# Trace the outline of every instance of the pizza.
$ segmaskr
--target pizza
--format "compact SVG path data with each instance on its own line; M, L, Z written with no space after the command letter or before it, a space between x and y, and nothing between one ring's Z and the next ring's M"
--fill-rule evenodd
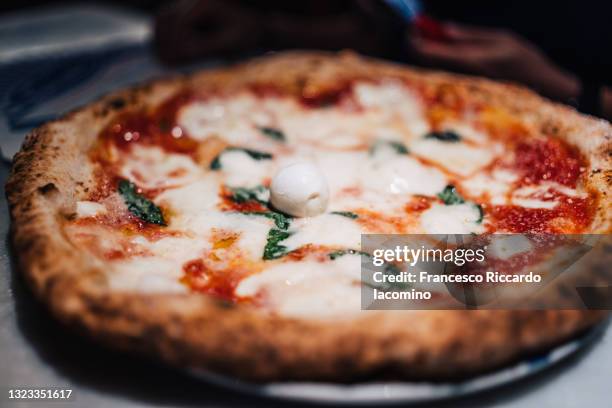
M612 207L609 194L612 183L612 129L608 123L545 100L523 88L482 79L416 69L346 53L291 52L268 56L235 66L157 81L113 94L32 131L16 157L6 189L11 208L13 245L21 269L35 293L63 323L112 347L151 356L181 367L202 369L255 381L352 381L364 379L430 379L459 378L492 369L564 341L604 319L606 312L569 310L456 310L362 311L360 305L360 236L366 233L404 234L563 233L609 233L612 229Z

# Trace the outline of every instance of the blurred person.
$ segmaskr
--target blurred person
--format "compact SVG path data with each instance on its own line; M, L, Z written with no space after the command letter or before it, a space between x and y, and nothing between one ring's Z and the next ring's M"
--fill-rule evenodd
M605 46L612 43L612 28L605 20L612 10L612 6L594 2L588 7L576 0L560 0L553 3L528 1L493 2L481 0L466 0L459 2L431 0L426 3L427 11L444 22L433 21L444 36L432 36L408 24L390 5L391 1L369 0L311 0L296 2L277 0L180 0L166 5L158 14L156 24L156 45L160 58L169 63L179 63L197 58L242 55L250 53L293 48L330 50L351 49L368 55L523 83L547 97L573 105L583 112L612 119L612 89L609 82L612 59Z

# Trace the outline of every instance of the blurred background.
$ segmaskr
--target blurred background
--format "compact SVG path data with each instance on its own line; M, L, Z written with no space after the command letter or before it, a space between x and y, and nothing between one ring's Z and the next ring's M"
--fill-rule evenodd
M439 0L321 0L288 1L278 0L132 0L97 2L79 2L24 0L4 0L0 5L0 147L7 158L16 152L25 133L32 128L113 89L175 71L185 71L217 65L268 52L287 49L351 49L364 54L424 66L522 83L549 98L574 106L583 112L608 119L612 118L612 54L608 51L612 43L612 3L590 0L527 1L523 0L498 1L476 0L449 1Z

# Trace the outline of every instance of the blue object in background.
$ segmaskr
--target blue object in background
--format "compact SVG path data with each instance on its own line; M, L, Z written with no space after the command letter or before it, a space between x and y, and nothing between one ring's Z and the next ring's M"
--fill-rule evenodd
M418 0L384 0L387 5L391 7L404 21L408 23L412 23L415 19L423 10L422 3Z

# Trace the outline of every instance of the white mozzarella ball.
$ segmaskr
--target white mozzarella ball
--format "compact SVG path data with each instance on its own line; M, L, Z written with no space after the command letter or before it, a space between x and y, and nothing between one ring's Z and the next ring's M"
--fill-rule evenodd
M293 216L300 217L314 216L325 212L329 199L329 188L324 175L317 167L309 163L296 163L280 169L277 174L273 177L270 188L270 199L273 206L279 210Z

